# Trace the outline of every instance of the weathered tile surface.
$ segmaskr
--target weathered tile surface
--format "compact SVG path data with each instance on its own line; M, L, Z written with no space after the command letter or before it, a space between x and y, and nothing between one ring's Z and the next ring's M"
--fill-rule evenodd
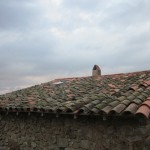
M109 116L118 115L122 116L127 115L143 116L141 117L149 118L150 110L150 71L142 71L139 72L123 74L105 75L92 77L92 76L88 77L72 78L61 79L57 79L53 81L31 87L6 94L0 96L0 107L1 111L23 111L27 112L28 111L32 112L33 111L46 113L64 113L80 115L82 114L91 115L102 115Z

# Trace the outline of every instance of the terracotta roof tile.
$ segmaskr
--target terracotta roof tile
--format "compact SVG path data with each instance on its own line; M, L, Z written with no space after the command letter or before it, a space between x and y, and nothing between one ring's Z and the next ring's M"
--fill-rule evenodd
M132 102L129 100L124 100L120 103L126 105L127 106Z
M148 99L146 100L150 100L150 96L146 98Z
M150 100L147 100L143 102L142 105L147 105L150 109Z
M45 83L28 88L5 94L0 96L0 111L17 111L30 112L34 111L38 112L57 113L74 114L81 115L83 114L88 115L90 114L95 115L107 115L105 116L113 115L111 116L117 115L122 116L130 114L130 115L141 116L149 117L150 109L150 71L142 71L140 72L129 73L121 74L105 75L97 76L93 77L93 76L73 78L67 78L57 79L50 82Z
M100 111L103 112L106 114L107 114L111 111L113 107L109 105L105 107Z
M128 114L126 113L131 114L135 114L138 108L138 104L135 103L131 103L124 111L124 115L125 113Z
M150 110L150 109L147 105L143 105L137 110L136 115L139 116L140 115L144 117L149 118Z
M126 107L127 106L121 103L119 104L114 108L110 111L110 114L118 114L122 112Z
M143 82L146 83L148 85L150 85L150 80L147 80Z

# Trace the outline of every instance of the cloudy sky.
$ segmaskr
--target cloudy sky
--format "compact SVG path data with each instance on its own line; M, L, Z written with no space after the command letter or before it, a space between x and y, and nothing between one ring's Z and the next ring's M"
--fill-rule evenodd
M94 64L98 64L102 70L102 74L118 73L145 70L150 70L150 0L89 0L0 0L0 89L1 93L49 81L56 78L79 76L86 76L91 75L91 71Z

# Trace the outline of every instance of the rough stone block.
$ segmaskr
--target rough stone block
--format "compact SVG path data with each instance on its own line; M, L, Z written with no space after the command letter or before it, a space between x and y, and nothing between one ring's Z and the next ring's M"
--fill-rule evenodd
M82 140L81 143L81 148L88 149L89 149L89 141L87 140Z
M70 147L77 149L80 147L78 146L80 146L78 141L73 139L74 140L69 141L71 142L69 143Z
M57 143L59 147L68 147L69 143L68 144L68 139L62 138L58 138L58 142L57 140L58 143Z
M67 148L64 150L76 150L78 149L71 148Z
M38 145L34 142L31 142L31 147L34 148Z
M131 136L133 137L129 137L128 136L127 141L131 142L142 141L142 137L140 136Z

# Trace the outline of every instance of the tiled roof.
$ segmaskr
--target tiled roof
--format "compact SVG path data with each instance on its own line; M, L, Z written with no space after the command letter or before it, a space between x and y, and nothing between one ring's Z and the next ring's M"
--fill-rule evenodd
M0 96L0 110L3 111L31 112L52 113L83 115L90 115L113 116L141 116L145 118L149 118L150 110L150 71L142 71L140 72L129 73L121 74L105 75L99 76L94 76L75 78L57 79L50 82L45 83L28 88L16 91L11 93L5 94Z

